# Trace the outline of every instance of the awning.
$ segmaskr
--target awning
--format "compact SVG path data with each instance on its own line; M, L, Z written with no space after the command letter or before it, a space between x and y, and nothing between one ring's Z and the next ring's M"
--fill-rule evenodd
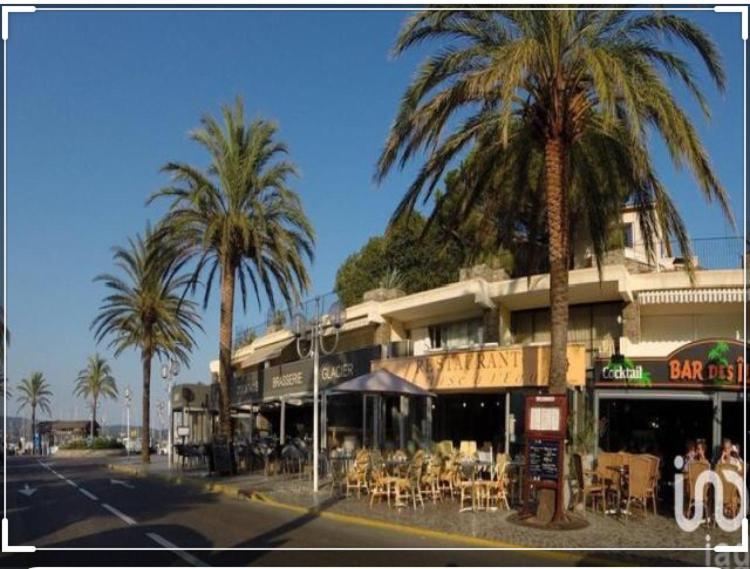
M433 394L423 389L403 378L385 369L379 369L344 382L328 390L329 393L344 392L350 393L354 392L361 393L385 393L403 395L426 396L433 396Z
M641 291L637 295L639 304L669 304L692 303L739 303L743 302L743 289L739 287L725 288L689 289L656 290Z
M259 348L235 361L234 364L241 367L248 367L269 360L279 357L284 349L295 340L294 337L276 343L272 345Z

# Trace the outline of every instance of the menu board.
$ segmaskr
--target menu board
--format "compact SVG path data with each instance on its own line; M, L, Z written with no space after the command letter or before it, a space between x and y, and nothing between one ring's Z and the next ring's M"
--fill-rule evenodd
M530 430L537 431L560 431L560 410L558 407L542 406L534 406L529 409L531 414L529 424Z
M529 441L528 446L529 475L533 478L548 481L558 482L559 473L560 441L554 440L547 440L536 439Z
M232 463L229 443L224 439L217 438L213 440L212 447L212 451L214 471L221 475L228 475L232 474Z

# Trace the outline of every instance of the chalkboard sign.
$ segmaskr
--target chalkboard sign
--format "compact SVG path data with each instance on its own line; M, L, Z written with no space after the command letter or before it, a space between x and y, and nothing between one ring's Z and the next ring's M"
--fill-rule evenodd
M529 475L535 479L557 482L559 474L560 441L535 439L529 441L528 447Z
M212 443L213 470L221 475L228 475L232 474L232 461L229 443L223 438L215 438Z

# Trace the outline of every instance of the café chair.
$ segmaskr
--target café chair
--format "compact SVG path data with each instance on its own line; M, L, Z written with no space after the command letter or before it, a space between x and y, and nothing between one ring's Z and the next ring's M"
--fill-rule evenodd
M581 454L575 453L573 456L573 463L574 473L578 489L577 502L582 501L585 510L590 498L592 511L596 509L597 500L601 505L602 514L605 512L604 485L590 482L593 472L587 472L584 468Z
M652 463L648 458L638 455L630 457L629 468L628 490L627 495L626 512L630 514L630 507L633 502L638 502L643 509L644 513L647 511L647 504L650 494L652 479Z
M716 471L721 481L723 504L723 510L725 515L732 518L736 516L740 507L740 497L738 489L730 481L726 474L728 471L734 472L742 476L741 469L735 466L727 464L717 464Z
M346 479L346 497L349 497L351 489L356 489L358 498L360 498L363 490L366 494L369 488L368 481L368 473L370 462L370 456L367 451L361 450L357 455L351 469L347 474Z
M710 469L709 463L705 461L693 461L688 463L687 468L688 496L687 515L690 516L694 510L696 502L696 492L697 480L702 473ZM704 506L703 511L706 516L708 512L708 492L710 485L705 483L703 490L703 495L702 497Z

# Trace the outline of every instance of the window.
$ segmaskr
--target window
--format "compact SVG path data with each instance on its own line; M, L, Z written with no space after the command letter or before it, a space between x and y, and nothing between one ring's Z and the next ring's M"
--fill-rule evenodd
M622 335L622 325L617 321L622 309L622 304L618 302L575 305L569 307L568 342L580 343L587 346L587 364L590 368L591 359L604 342L612 342ZM548 308L537 309L513 312L511 319L511 330L514 342L519 344L542 343L547 343L551 342L550 325L550 314Z
M623 246L629 248L633 248L634 244L634 240L633 225L632 223L625 223L623 226Z
M484 334L484 327L481 319L472 319L463 321L437 325L429 327L430 346L434 349L442 348L445 349L452 349L463 348L483 344Z

